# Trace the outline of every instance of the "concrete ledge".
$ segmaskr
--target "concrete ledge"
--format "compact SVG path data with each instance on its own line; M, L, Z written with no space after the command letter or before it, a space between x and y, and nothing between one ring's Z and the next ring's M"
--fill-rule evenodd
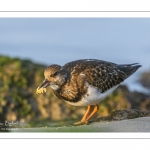
M142 117L140 118L132 119L119 121L105 122L95 122L88 125L77 126L73 126L55 127L49 127L31 128L17 128L19 129L12 131L15 132L150 132L150 117Z

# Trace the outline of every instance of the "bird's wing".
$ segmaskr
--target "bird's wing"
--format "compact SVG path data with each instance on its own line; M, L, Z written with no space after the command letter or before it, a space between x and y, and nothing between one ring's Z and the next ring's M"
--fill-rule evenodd
M109 89L116 85L117 85L124 81L127 77L127 75L122 71L118 68L118 65L113 63L99 60L91 59L86 59L84 60L74 61L65 65L65 66L72 74L83 75L81 76L85 75L85 79L89 84L94 86L100 89L102 93Z
M126 78L126 74L120 70L118 69L117 65L109 63L103 62L96 62L91 64L90 63L89 67L88 67L82 72L85 74L86 78L86 80L89 84L99 88L102 91L100 92L104 92L109 89L112 88L112 87L117 85L124 81Z

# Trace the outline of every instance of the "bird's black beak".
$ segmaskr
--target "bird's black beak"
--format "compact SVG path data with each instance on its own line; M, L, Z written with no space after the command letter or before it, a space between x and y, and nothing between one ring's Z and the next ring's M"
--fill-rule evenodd
M50 85L50 82L46 79L45 79L42 84L38 87L38 91L40 88L45 88Z

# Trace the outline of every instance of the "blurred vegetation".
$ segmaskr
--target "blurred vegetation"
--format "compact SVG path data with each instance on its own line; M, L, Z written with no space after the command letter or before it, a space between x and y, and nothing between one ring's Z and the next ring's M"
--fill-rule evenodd
M141 84L145 87L149 89L150 89L150 70L145 72L141 75L139 82L140 81Z
M3 114L4 118L8 120L15 120L23 118L30 119L39 113L34 107L36 107L35 96L34 92L37 85L36 86L36 81L38 76L42 76L44 68L44 66L40 65L34 64L28 60L21 61L21 60L16 58L14 59L9 57L1 56L0 57L0 107L0 113ZM42 82L42 78L40 79L41 78L37 79L40 81L41 80Z
M43 94L36 95L36 91L37 87L41 84L44 79L43 73L46 67L48 67L40 64L36 64L28 60L21 60L17 58L12 58L4 56L0 56L0 121L8 120L9 121L17 120L21 122L42 120L47 119L50 121L55 120L68 120L72 119L74 120L78 119L80 120L85 112L87 108L85 107L78 107L72 106L59 99L55 96L50 88L47 88L47 92ZM115 90L110 96L100 103L100 108L99 112L96 117L99 116L106 116L110 114L115 110L129 109L150 110L150 97L142 93L134 92L129 91L126 86L121 86ZM143 83L145 82L150 85L149 75L144 76L144 73L142 77L143 79Z

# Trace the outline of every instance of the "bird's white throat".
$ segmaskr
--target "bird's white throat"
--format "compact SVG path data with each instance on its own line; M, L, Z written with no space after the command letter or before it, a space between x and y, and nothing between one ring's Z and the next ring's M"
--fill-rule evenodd
M55 84L50 84L50 87L54 90L58 90L59 88L59 86Z

